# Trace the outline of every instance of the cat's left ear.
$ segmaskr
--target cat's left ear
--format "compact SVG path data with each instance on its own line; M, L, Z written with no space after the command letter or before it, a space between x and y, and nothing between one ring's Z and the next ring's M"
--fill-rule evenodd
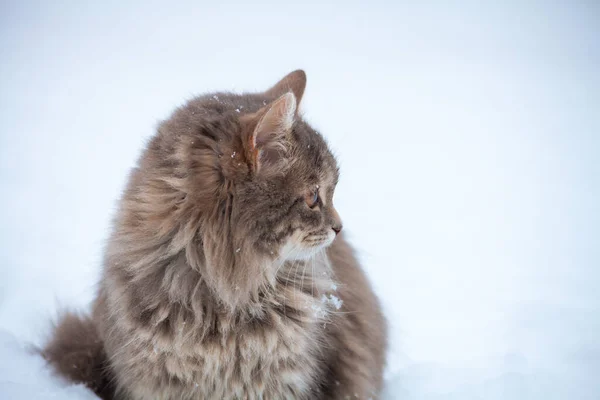
M267 166L274 166L283 160L287 148L286 144L288 135L291 131L296 117L297 101L294 93L288 92L278 98L278 99L264 107L257 112L243 117L243 121L246 125L248 129L244 139L246 152L246 159L250 161L254 172L258 173Z
M272 98L276 98L281 96L288 92L292 92L295 97L297 105L299 105L302 99L306 86L307 79L305 71L299 69L292 72L287 75L271 88L265 92L265 95Z

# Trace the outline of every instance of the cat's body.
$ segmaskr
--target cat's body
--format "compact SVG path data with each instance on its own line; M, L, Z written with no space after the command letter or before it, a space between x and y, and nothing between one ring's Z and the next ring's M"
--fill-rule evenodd
M304 92L305 74L297 70L265 93L242 95L215 93L191 101L160 126L132 174L122 199L113 232L106 250L104 272L91 320L68 315L58 326L43 355L64 375L87 384L103 397L129 399L376 399L381 387L385 348L385 323L378 302L346 241L338 234L342 227L331 202L337 178L337 167L323 139L300 118L296 107Z

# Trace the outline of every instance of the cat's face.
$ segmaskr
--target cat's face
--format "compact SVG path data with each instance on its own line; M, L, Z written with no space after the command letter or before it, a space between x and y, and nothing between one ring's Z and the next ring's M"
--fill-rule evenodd
M270 103L263 101L266 105L256 112L240 118L242 129L240 133L243 147L242 151L249 166L249 172L242 181L235 184L234 209L233 220L238 224L253 227L248 234L253 238L256 250L283 260L294 260L310 258L331 244L342 228L341 220L333 205L333 198L339 175L336 161L323 138L297 115L298 100L293 87Z
M298 107L306 81L303 71L295 71L265 93L247 95L218 94L207 98L221 115L234 117L236 123L229 125L233 131L229 136L230 145L224 141L218 142L223 156L219 159L219 165L230 186L231 195L230 224L236 248L243 252L250 246L258 253L270 258L285 260L307 259L331 244L342 227L340 219L333 205L333 197L338 178L338 170L336 161L323 138L298 116Z
M236 196L239 204L240 221L245 224L253 224L255 244L260 250L284 260L308 259L331 244L343 227L340 218L334 207L333 200L338 178L338 169L335 160L323 139L307 125L301 121L293 125L291 133L287 140L284 159L264 167L271 169L271 173L266 173L264 178L260 173L240 186Z

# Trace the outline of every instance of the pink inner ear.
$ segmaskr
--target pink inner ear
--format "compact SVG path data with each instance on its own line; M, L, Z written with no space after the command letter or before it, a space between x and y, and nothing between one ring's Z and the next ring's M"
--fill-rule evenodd
M279 98L271 104L266 112L259 121L253 133L250 143L250 149L253 160L258 170L262 162L269 160L269 162L275 162L285 148L285 140L294 122L296 109L296 100L293 93L289 92Z

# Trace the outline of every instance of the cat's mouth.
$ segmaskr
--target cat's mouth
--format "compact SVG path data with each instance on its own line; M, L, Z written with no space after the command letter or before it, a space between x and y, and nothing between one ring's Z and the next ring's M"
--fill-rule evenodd
M318 248L330 246L336 236L335 232L332 230L330 230L325 233L312 233L307 235L303 238L302 242L306 247L311 248L317 247Z
M329 230L329 232L312 232L304 235L301 231L296 231L296 233L289 238L286 244L280 251L280 256L282 259L293 260L303 260L311 258L325 248L331 245L336 236L334 230Z

